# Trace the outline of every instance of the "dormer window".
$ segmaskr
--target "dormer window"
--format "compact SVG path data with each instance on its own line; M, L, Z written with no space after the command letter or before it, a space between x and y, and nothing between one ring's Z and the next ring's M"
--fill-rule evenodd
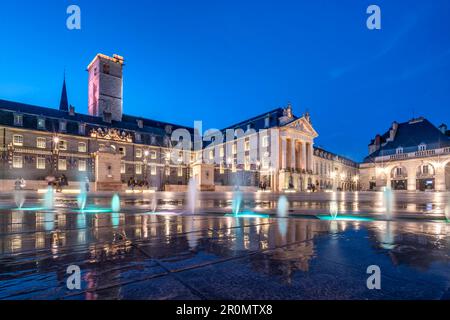
M81 135L85 135L86 127L87 126L83 123L80 123L78 126L78 133Z
M403 148L402 147L398 147L396 150L396 154L403 154Z
M67 128L67 122L63 120L62 119L59 123L59 131L61 132L65 132Z
M265 128L268 128L270 125L270 118L268 115L265 119Z
M17 126L23 126L23 115L19 114L14 114L14 125Z
M143 120L137 120L137 123L138 127L142 129L144 127L144 123Z
M141 140L142 138L140 133L135 133L135 136L136 142L141 142Z
M45 129L45 118L38 118L37 121L37 125L38 129Z
M418 150L421 151L426 151L427 147L426 144L423 143L419 145Z

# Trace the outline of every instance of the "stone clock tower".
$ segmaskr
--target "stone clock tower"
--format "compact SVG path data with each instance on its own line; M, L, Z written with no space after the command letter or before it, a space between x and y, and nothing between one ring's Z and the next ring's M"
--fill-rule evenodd
M89 65L87 69L89 74L88 97L88 113L93 116L102 117L106 122L117 121L121 121L123 112L123 72L124 58L118 55L114 55L110 57L102 54L98 54Z

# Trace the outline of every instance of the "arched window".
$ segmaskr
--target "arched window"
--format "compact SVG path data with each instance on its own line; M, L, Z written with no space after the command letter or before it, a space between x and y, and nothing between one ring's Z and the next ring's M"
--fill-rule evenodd
M418 148L419 151L426 151L427 147L425 143L421 143Z
M396 154L403 154L403 148L402 147L398 147L396 150Z

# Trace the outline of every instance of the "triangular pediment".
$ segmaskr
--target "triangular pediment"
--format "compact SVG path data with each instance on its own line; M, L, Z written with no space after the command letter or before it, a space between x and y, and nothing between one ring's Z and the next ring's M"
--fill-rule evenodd
M314 138L318 137L318 134L313 127L309 121L304 117L302 117L284 126L284 128L297 131L308 136L310 136Z

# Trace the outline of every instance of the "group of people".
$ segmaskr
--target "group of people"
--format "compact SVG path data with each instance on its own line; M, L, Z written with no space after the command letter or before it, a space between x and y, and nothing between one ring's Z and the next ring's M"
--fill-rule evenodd
M55 188L57 192L61 192L63 188L69 185L67 177L63 174L62 175L56 178L54 177L48 177L46 178L48 185Z
M144 180L138 180L133 177L132 177L128 180L127 184L129 188L130 187L133 191L136 187L149 189L150 186L148 181Z
M265 191L267 190L268 186L266 181L261 181L259 185L260 190Z

